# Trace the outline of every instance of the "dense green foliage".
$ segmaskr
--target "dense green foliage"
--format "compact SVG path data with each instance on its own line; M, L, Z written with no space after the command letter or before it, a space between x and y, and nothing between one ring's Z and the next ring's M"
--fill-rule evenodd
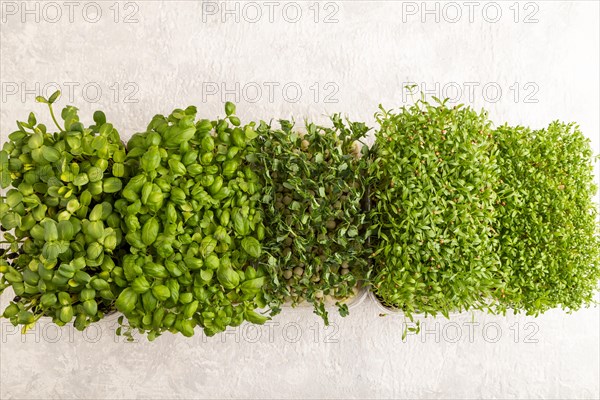
M282 129L276 130L264 125L258 130L264 139L260 155L265 181L263 200L267 230L267 238L265 242L265 263L271 266L270 270L274 276L270 281L269 290L274 298L273 308L277 310L282 302L288 301L294 306L303 301L314 303L315 312L328 322L326 303L336 303L343 316L349 312L343 301L354 295L359 281L363 280L367 275L366 215L362 205L366 186L367 158L360 155L360 144L368 130L363 123L345 123L339 116L334 115L331 129L307 123L305 134L297 133L289 121L280 121Z
M497 129L495 135L499 150L500 180L496 229L499 233L502 270L506 275L506 288L501 300L504 306L536 315L556 306L574 311L593 302L600 276L600 242L596 208L592 201L596 188L593 182L593 158L589 140L584 137L576 125L553 122L547 129L534 131L527 128L502 126Z
M261 289L265 283L264 270L257 267L264 230L259 200L261 186L252 166L255 156L254 144L257 136L252 123L241 128L232 104L226 106L227 118L214 121L203 119L195 122L196 107L175 110L167 117L160 115L154 117L146 132L134 135L128 143L128 159L134 161L136 173L122 191L123 199L116 208L121 212L128 231L125 238L131 247L131 255L124 256L123 265L113 270L115 282L123 288L115 307L124 314L130 327L148 332L151 339L166 329L192 337L196 325L201 325L208 336L247 320L261 324L268 319L253 310L267 306Z
M0 261L0 271L3 275L0 292L10 285L17 295L3 313L15 324L31 325L42 316L50 316L57 325L63 325L75 318L75 325L79 330L99 319L108 311L115 296L115 286L109 274L120 261L122 236L119 215L112 209L126 176L125 150L118 133L99 111L93 115L95 124L87 128L79 121L76 108L69 106L62 110L62 127L54 117L52 105L59 95L54 95L48 100L41 98L37 100L48 104L59 131L52 133L31 114L27 122L18 122L18 130L10 134L0 153L2 187L12 186L0 205L2 230L10 248L5 250Z
M224 119L196 119L197 108L175 109L169 116L155 115L145 132L134 134L126 145L101 111L94 113L94 124L84 127L74 106L64 107L60 125L52 109L58 93L37 100L48 105L56 132L37 122L33 113L10 134L0 153L0 186L5 190L0 198L0 227L3 233L0 252L0 294L9 288L15 295L1 315L26 330L44 315L60 326L72 322L80 330L111 312L121 312L119 334L145 333L151 341L165 331L192 336L197 326L210 336L243 322L262 324L288 304L312 303L316 313L328 324L327 306L336 304L342 317L348 313L347 303L362 286L368 286L384 306L403 312L412 320L417 313L435 315L477 309L499 314L511 310L537 315L557 306L569 311L593 304L600 277L600 237L590 143L574 124L555 122L543 130L504 126L493 130L485 112L421 100L396 112L381 109L375 116L379 125L372 148L363 145L369 129L362 123L344 121L334 114L328 127L308 123L302 133L284 119L277 130L265 122L242 124L232 103L226 103Z
M370 213L377 239L374 251L374 291L384 304L402 310L410 317L413 313L446 314L454 311L485 307L487 300L493 298L503 285L497 241L493 230L498 172L495 158L496 152L489 121L485 114L479 114L469 108L455 107L449 108L443 103L433 105L421 100L394 113L383 109L376 115L380 128L376 135L371 172L373 207Z

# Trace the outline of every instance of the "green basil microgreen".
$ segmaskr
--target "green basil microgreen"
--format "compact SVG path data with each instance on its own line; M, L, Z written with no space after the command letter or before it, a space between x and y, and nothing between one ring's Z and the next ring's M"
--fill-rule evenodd
M255 309L266 307L263 290L248 291L246 271L251 267L261 277L266 273L257 260L261 254L261 239L257 232L264 231L262 212L259 201L261 184L251 161L255 156L255 137L250 138L243 133L254 131L254 122L238 129L239 120L234 118L235 106L227 102L225 119L196 121L196 108L176 109L169 116L155 115L145 132L136 134L129 140L127 159L136 166L137 173L122 189L124 200L117 208L122 216L128 231L125 237L130 246L131 254L124 257L123 274L117 269L114 279L123 290L115 306L126 315L128 329L123 332L130 334L132 328L147 333L149 340L168 330L191 336L196 325L202 327L207 335L213 335L252 317Z

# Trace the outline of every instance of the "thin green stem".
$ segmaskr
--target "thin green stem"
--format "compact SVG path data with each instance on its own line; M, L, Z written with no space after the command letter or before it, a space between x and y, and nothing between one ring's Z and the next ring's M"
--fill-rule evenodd
M55 124L59 130L60 131L62 131L63 130L57 121L57 120L54 113L53 109L52 104L48 104L48 105L50 112L52 118Z

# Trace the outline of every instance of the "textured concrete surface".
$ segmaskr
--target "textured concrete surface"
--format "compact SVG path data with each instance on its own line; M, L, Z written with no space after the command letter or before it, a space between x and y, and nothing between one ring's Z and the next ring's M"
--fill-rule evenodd
M33 104L34 96L59 84L69 101L76 104L89 122L93 109L103 109L125 137L143 128L155 113L194 103L209 117L222 113L222 101L236 99L241 118L309 118L323 122L326 115L338 111L371 123L379 102L390 109L408 101L404 85L411 81L441 97L458 97L459 102L488 108L494 120L540 127L555 119L576 120L593 141L599 154L599 11L598 2L463 3L356 1L349 2L239 3L173 1L43 3L2 1L0 30L1 134L4 141L17 119L25 119L30 109L49 122L44 106ZM0 324L0 397L9 399L138 398L600 398L599 308L592 308L569 315L557 310L536 319L520 316L493 317L477 314L426 322L422 334L401 340L403 318L378 316L381 312L369 298L344 318L334 317L332 326L325 329L309 309L287 310L264 328L247 326L210 339L199 334L192 340L164 335L152 344L142 340L131 344L114 335L116 319L104 320L84 334L43 324L24 336L4 320ZM2 310L10 297L0 298Z

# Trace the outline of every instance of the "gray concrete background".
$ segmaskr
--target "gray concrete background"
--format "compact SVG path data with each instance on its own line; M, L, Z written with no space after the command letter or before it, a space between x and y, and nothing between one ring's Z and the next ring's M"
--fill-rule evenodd
M15 119L25 119L32 109L40 119L50 121L43 106L34 103L35 94L49 94L58 86L66 93L60 104L75 103L88 122L94 109L103 109L125 138L142 129L154 114L195 103L208 118L223 114L223 101L238 101L238 114L242 119L294 117L324 122L327 114L340 111L353 118L371 123L379 102L391 109L409 101L404 85L411 81L435 95L489 109L493 121L541 127L555 119L579 122L599 153L599 7L597 2L435 2L363 1L341 2L224 2L160 1L38 2L2 1L0 30L1 132L2 142L13 129ZM213 338L205 338L200 332L192 339L167 335L150 344L142 339L130 344L115 336L116 318L105 320L84 333L43 323L24 337L4 319L0 324L0 397L10 399L223 398L599 398L599 308L592 308L569 315L557 310L535 319L522 316L494 317L478 314L426 321L422 333L401 340L403 318L384 316L369 298L344 318L332 316L332 326L326 329L309 309L287 310L264 327L244 326ZM5 294L0 300L2 310L11 296Z

